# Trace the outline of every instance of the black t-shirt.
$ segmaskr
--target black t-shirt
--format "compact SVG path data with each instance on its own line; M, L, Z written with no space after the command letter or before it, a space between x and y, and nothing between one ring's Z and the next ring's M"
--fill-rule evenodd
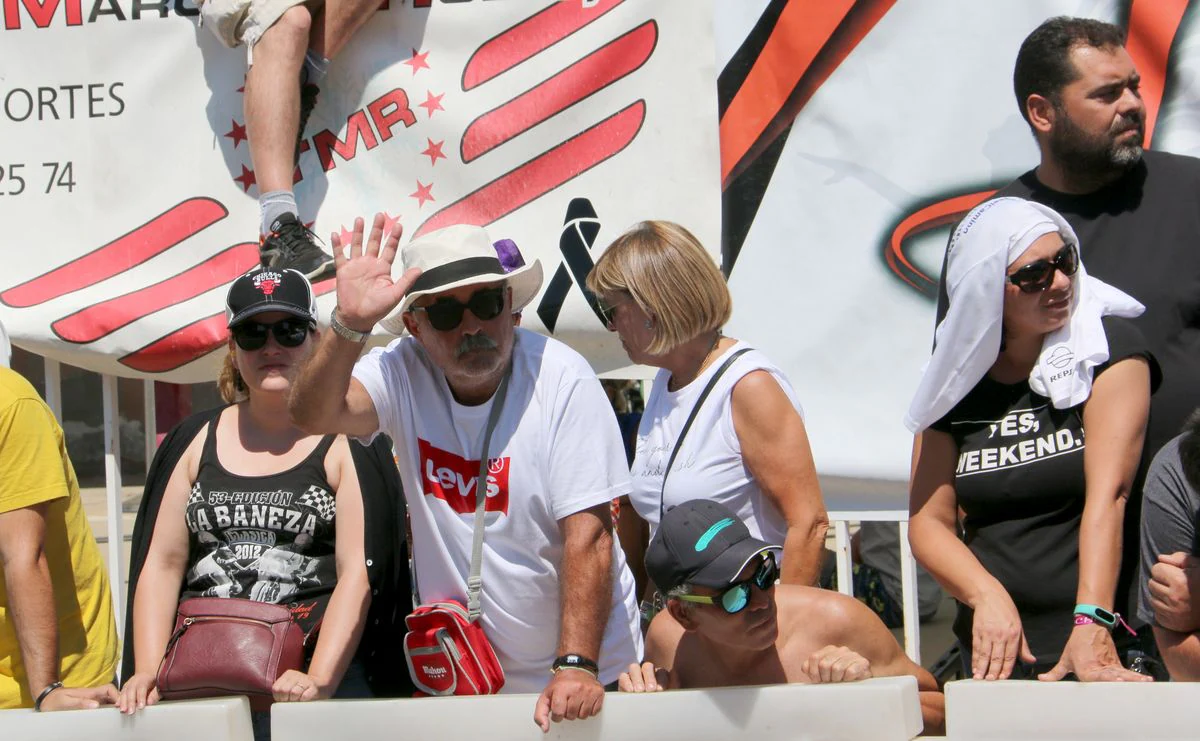
M1180 432L1190 412L1200 406L1200 159L1156 151L1145 151L1139 164L1120 180L1089 195L1069 195L1042 186L1032 169L998 192L995 197L1022 197L1047 205L1062 214L1079 236L1081 257L1088 273L1132 295L1147 307L1144 315L1131 320L1141 331L1150 350L1162 371L1162 381L1153 398L1141 463L1125 510L1123 557L1118 592L1131 594L1138 570L1142 481L1156 451ZM939 324L947 309L944 262L936 316ZM1131 603L1124 607L1134 614Z
M295 620L307 633L319 623L336 584L335 516L337 499L325 475L324 459L336 436L325 436L301 463L285 472L263 476L238 476L223 469L216 455L216 428L219 417L211 422L185 512L190 548L183 597L233 597L289 606Z
M1078 533L1085 499L1083 405L1061 410L1053 407L1049 399L1032 391L1027 381L1005 385L986 376L947 415L930 427L951 435L960 450L955 479L956 504L964 512L963 537L970 550L1009 593L1020 613L1026 638L1043 671L1056 663L1070 632L1078 582ZM1127 320L1106 316L1103 321L1111 359L1094 369L1094 378L1120 359L1145 355L1155 367L1140 331ZM963 646L971 646L973 614L962 604L953 629Z

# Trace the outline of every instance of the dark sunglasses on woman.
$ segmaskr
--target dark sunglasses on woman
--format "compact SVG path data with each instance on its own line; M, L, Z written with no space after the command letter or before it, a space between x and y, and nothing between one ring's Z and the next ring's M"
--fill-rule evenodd
M303 344L310 330L310 321L298 318L289 318L268 324L251 321L245 321L232 328L231 332L238 347L246 351L260 350L267 342L268 333L273 334L276 341L281 347L294 348Z
M685 601L704 604L719 604L728 614L735 614L741 611L748 605L752 585L764 591L771 589L779 577L779 573L773 553L767 553L753 575L748 579L732 584L720 594L715 596L689 595L679 595L679 599Z
M443 297L428 306L410 308L414 312L426 312L433 329L444 332L456 329L461 324L465 309L469 309L480 321L488 321L496 318L503 311L506 287L501 286L476 290L465 304L453 298Z
M1053 283L1056 269L1069 277L1076 273L1079 265L1078 255L1075 245L1066 243L1055 255L1051 260L1043 259L1035 261L1022 267L1009 276L1010 282L1018 286L1023 293L1037 293L1047 290Z

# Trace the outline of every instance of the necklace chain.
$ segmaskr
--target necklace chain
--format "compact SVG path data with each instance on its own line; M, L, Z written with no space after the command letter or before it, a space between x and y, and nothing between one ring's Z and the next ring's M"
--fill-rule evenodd
M698 377L703 370L717 348L722 337L722 333L718 330L713 341L705 355L687 383L690 383ZM668 383L669 390L676 391L685 384L676 384L674 377Z

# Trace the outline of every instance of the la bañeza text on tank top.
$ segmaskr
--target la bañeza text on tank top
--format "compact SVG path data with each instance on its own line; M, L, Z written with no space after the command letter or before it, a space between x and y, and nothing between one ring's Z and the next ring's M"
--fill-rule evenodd
M182 599L197 597L222 597L247 599L289 606L294 620L308 633L317 625L336 584L335 537L336 499L325 473L324 459L336 436L325 435L310 455L292 469L276 474L257 476L234 475L223 468L216 456L216 420L210 423L197 472L186 507L186 521L189 532L189 556Z

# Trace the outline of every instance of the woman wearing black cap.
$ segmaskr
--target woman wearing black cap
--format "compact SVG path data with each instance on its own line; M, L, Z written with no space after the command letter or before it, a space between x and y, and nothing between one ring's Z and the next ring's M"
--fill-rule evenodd
M368 697L379 683L370 657L380 654L373 635L390 629L395 606L395 585L396 532L401 532L399 484L385 440L366 448L336 435L309 435L292 425L286 407L293 374L312 349L317 328L315 295L305 276L291 269L259 271L237 279L228 292L226 314L231 336L219 386L228 406L188 418L172 431L156 455L139 512L132 550L124 682L119 707L127 714L159 700L155 677L172 634L180 601L195 597L223 597L286 605L307 636L317 635L311 657L303 669L283 671L272 688L275 701L305 701L340 696ZM268 731L265 714L255 714L256 738Z

